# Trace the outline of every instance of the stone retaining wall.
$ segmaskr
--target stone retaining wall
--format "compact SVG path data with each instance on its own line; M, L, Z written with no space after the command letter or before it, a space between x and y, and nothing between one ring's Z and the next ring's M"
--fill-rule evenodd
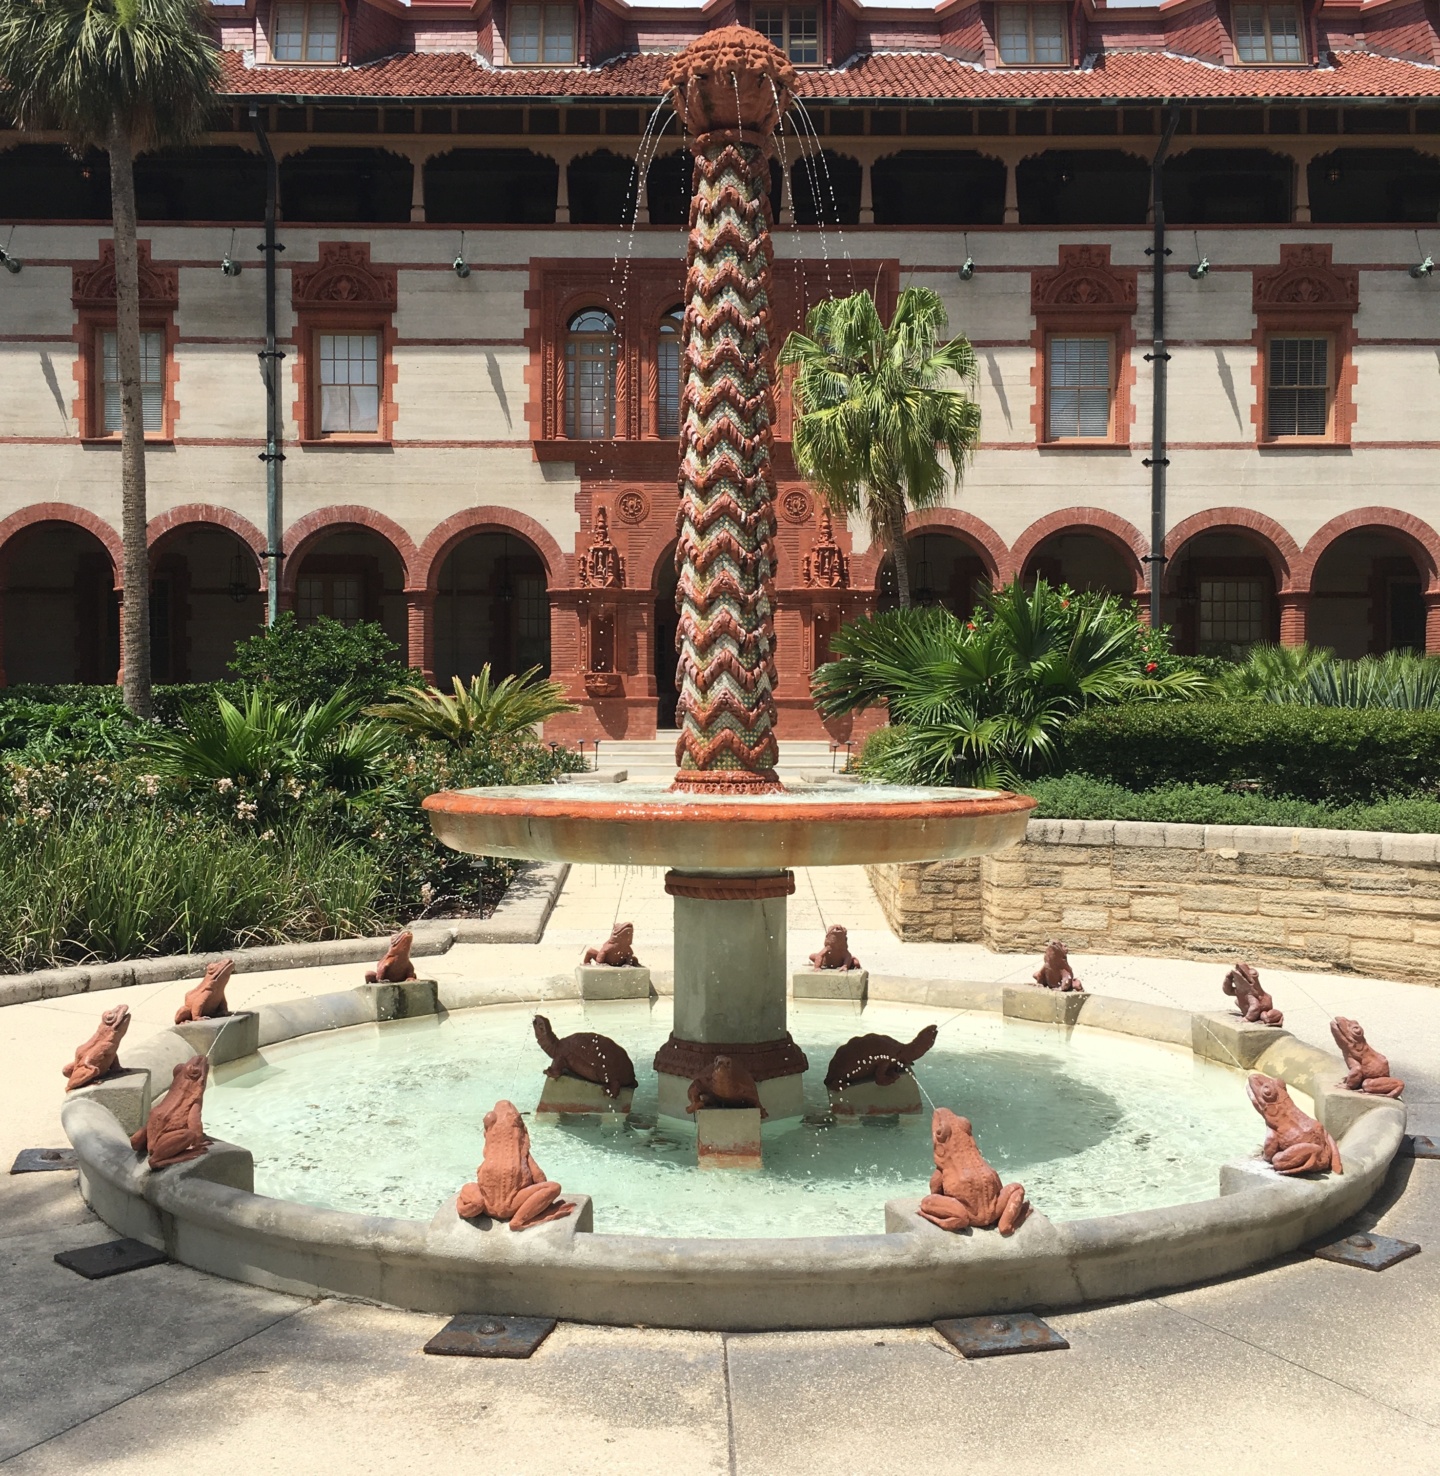
M1100 821L1032 820L1022 845L984 859L866 868L892 929L905 940L978 941L997 951L1035 952L1052 936L1078 951L1248 960L1263 965L1355 973L1438 985L1440 981L1440 839L1432 835Z

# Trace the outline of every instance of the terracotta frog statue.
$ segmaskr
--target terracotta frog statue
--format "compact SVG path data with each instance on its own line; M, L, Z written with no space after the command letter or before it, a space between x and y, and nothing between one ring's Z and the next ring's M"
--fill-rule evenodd
M1257 971L1251 964L1240 962L1227 973L1223 983L1224 994L1234 998L1240 1015L1249 1023L1260 1023L1277 1027L1283 1025L1283 1015L1275 1006L1272 998L1261 986Z
M971 1228L998 1228L1002 1235L1011 1235L1027 1218L1030 1208L1022 1185L1015 1183L1002 1186L1000 1177L981 1155L969 1120L943 1107L936 1109L931 1120L935 1168L930 1180L930 1193L921 1200L919 1214L943 1230L959 1231Z
M1268 1131L1260 1154L1279 1174L1290 1175L1329 1171L1338 1174L1344 1173L1339 1152L1333 1139L1320 1123L1301 1111L1291 1099L1285 1081L1254 1072L1248 1078L1247 1091L1252 1104L1265 1120Z
M92 1036L76 1049L73 1061L62 1068L62 1072L68 1079L66 1092L89 1085L119 1069L118 1048L131 1023L127 1005L119 1004L103 1012L99 1026Z
M598 948L587 948L581 962L585 965L598 964L616 967L639 967L639 961L633 951L634 925L628 922L615 925L609 938Z
M744 1065L725 1055L719 1055L690 1084L686 1112L693 1115L699 1108L759 1108L762 1119L769 1115L761 1103L755 1079Z
M837 1090L871 1080L880 1086L890 1086L916 1061L932 1048L937 1038L938 1027L930 1025L921 1030L908 1045L884 1034L869 1034L853 1037L839 1047L831 1058L825 1079L826 1088Z
M553 1062L543 1074L556 1081L567 1074L580 1080L600 1085L608 1097L617 1098L623 1088L635 1088L638 1084L632 1060L618 1043L603 1035L591 1032L577 1032L558 1039L547 1017L535 1015L533 1025L537 1042Z
M191 1160L204 1154L212 1140L204 1133L202 1122L202 1104L208 1077L208 1061L204 1055L197 1054L174 1068L171 1087L151 1110L145 1125L129 1140L133 1149L148 1154L149 1167L154 1170Z
M1375 1050L1367 1041L1363 1029L1358 1022L1344 1017L1335 1017L1330 1024L1331 1034L1344 1057L1348 1072L1339 1084L1341 1088L1398 1099L1404 1091L1404 1081L1391 1076L1388 1059Z
M410 956L410 950L413 944L413 932L408 928L393 936L385 952L374 969L365 972L365 983L398 983L413 980L417 977Z
M532 1154L528 1132L515 1105L502 1099L484 1117L484 1154L474 1182L466 1184L459 1192L456 1209L462 1218L474 1220L484 1215L498 1221L508 1221L512 1232L572 1215L577 1205L560 1199L561 1185L547 1179Z
M183 1006L176 1014L175 1023L180 1024L188 1021L227 1016L231 1013L226 1002L225 991L233 971L233 960L226 958L214 962L208 966L201 980L186 993Z
M841 970L849 971L861 968L859 960L849 952L847 928L836 923L827 929L822 950L810 956L811 965L818 970Z
M1066 946L1058 940L1051 939L1047 944L1041 968L1033 975L1035 983L1045 988L1066 992L1084 992L1082 982L1074 975L1069 962Z

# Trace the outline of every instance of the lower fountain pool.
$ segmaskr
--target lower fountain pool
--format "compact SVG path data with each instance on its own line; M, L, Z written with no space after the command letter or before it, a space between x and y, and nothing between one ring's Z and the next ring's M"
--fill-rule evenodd
M482 1115L500 1098L509 1098L527 1115L535 1158L567 1191L592 1195L598 1233L692 1237L779 1237L882 1232L885 1199L923 1195L932 1168L928 1112L912 1117L830 1122L823 1076L832 1050L855 1033L882 1032L908 1041L928 1022L940 1025L937 1044L915 1067L924 1096L971 1118L981 1150L1006 1182L1020 1180L1037 1210L1059 1222L1214 1197L1221 1163L1255 1154L1263 1133L1238 1073L1195 1059L1190 1051L1085 1029L1070 1031L978 1013L948 1014L913 1006L791 1004L789 1027L809 1056L805 1119L765 1124L763 1171L699 1171L692 1126L656 1116L656 1076L649 1062L670 1031L670 1001L541 1004L558 1035L593 1029L619 1040L635 1061L639 1083L630 1120L535 1117L546 1059L533 1038L534 1005L496 1006L295 1040L219 1070L204 1102L208 1132L252 1150L256 1193L354 1212L425 1220L474 1173L483 1148Z

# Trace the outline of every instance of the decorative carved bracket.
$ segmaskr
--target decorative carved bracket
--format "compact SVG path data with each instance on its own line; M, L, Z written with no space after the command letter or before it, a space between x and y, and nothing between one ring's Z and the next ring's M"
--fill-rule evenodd
M1035 316L1058 320L1071 314L1090 320L1101 314L1132 314L1136 311L1138 269L1112 266L1110 245L1062 245L1059 249L1059 267L1053 270L1036 270L1031 273L1031 311Z
M1332 243L1281 245L1279 267L1253 272L1253 309L1257 315L1273 319L1291 316L1313 320L1317 313L1355 314L1359 305L1358 270L1352 267L1336 267L1332 261Z
M322 309L328 312L356 311L369 314L394 312L397 300L397 274L395 268L376 267L371 264L369 242L322 242L319 246L319 262L314 267L297 267L292 272L292 305L297 309Z
M97 265L72 268L72 305L77 309L113 311L116 299L116 285L114 241L102 240L99 244L99 259ZM140 306L142 312L171 312L178 306L178 268L155 266L151 259L151 247L149 241L139 240L137 246Z

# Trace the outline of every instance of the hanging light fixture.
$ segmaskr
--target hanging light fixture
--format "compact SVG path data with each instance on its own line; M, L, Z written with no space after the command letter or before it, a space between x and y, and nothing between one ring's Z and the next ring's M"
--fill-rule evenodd
M242 554L237 550L233 561L231 578L227 589L230 599L237 604L243 604L249 597L252 591L249 582L245 577L246 573Z

